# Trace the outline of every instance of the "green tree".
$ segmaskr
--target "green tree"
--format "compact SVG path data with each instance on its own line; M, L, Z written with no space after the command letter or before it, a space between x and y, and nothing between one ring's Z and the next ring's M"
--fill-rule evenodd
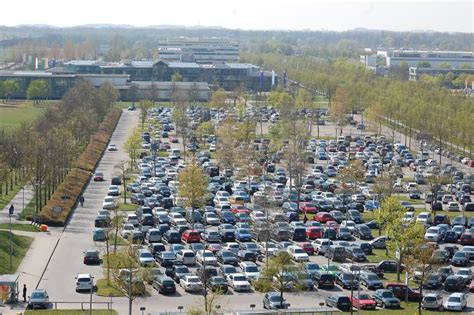
M347 116L350 112L350 108L347 95L345 91L341 88L337 88L333 96L332 97L330 111L331 116L334 120L336 128L336 139L337 137L337 127L340 126L340 134L342 134L342 130L343 126L347 124L348 120Z
M301 269L299 265L294 264L290 255L286 252L280 252L275 256L271 257L268 263L268 266L262 270L262 276L254 283L254 287L261 292L268 292L274 290L280 293L281 303L284 303L284 293L287 292L300 290L302 286L298 274Z
M202 207L206 204L206 200L208 181L208 176L204 172L202 168L198 165L195 159L192 159L190 164L181 172L179 174L179 196L184 199L185 206L191 208L194 216L194 210ZM194 229L194 219L192 223Z
M20 90L20 86L18 82L15 80L4 80L2 84L2 91L4 99L5 99L9 100L12 96Z
M124 144L124 147L128 154L129 154L130 160L131 169L134 169L136 165L137 157L138 159L141 149L141 140L140 133L138 129L134 129L132 133L128 136Z
M174 82L181 82L183 81L183 77L177 70L172 76L171 81Z
M44 99L48 96L49 89L48 84L45 80L33 80L29 85L27 91L27 98L34 101L34 105L38 104L39 100Z
M226 107L226 103L227 95L224 89L219 89L213 93L211 97L210 104L211 107L219 109L223 109Z
M365 174L366 170L361 160L355 160L350 163L348 167L345 168L340 171L339 176L342 186L347 186L344 188L351 189L355 193L358 189L359 183L365 180Z
M419 62L417 65L418 68L431 68L431 64L429 62L423 61L425 62Z
M144 125L148 116L148 112L152 107L153 105L151 101L147 100L144 100L140 102L140 114L141 128L143 132L144 130Z
M196 130L196 135L198 138L199 139L203 140L205 136L214 134L215 132L215 128L212 122L211 121L207 121L201 123Z

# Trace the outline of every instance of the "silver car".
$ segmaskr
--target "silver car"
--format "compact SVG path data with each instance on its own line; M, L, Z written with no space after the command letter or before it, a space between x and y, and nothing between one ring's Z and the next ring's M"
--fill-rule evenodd
M422 308L425 309L432 309L441 310L443 307L443 298L440 294L430 293L432 294L427 294L423 297L422 304Z

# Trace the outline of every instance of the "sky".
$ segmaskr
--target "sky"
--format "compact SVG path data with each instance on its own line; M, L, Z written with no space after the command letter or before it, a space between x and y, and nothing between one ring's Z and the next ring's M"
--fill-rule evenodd
M63 0L22 0L20 1L5 1L1 6L2 13L0 21L0 25L12 26L26 24L44 24L64 27L88 24L124 24L138 26L164 25L205 26L218 26L235 29L254 30L304 30L325 30L342 31L357 28L379 29L397 31L430 30L435 31L472 33L474 29L474 1L456 0L451 1L409 0L396 1L392 0L234 0L106 0L83 0L79 1Z

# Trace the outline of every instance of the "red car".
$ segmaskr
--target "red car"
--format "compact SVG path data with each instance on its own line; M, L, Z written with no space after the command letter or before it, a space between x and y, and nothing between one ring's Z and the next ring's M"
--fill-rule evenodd
M474 236L472 233L468 232L464 232L460 237L458 240L458 243L462 245L474 245Z
M362 293L358 294L354 293L352 298L350 298L353 307L363 309L375 309L376 307L376 301L369 296L368 294L364 293Z
M199 232L196 230L187 230L182 233L182 241L183 241L189 244L190 243L197 243L201 241L201 238Z
M304 243L300 243L302 244L300 245L303 250L309 255L314 255L314 249L313 245L309 242L302 242Z
M306 235L308 239L313 239L322 238L323 230L323 229L324 228L311 226L306 228Z
M327 212L319 212L314 216L314 220L323 223L325 223L329 221L335 221L335 219Z
M105 180L104 175L102 172L96 172L93 177L93 181L103 181Z
M238 213L244 213L249 214L250 212L250 210L242 205L234 204L233 206L232 204L231 212L235 214Z
M310 213L314 214L317 213L317 209L315 205L313 203L309 202L302 202L299 207L301 212L306 213Z

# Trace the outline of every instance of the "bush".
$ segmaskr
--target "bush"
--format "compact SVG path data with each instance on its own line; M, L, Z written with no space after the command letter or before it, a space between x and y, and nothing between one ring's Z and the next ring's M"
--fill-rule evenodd
M83 192L91 176L108 145L109 141L121 115L122 111L119 109L114 109L105 117L98 130L91 138L90 142L84 151L75 162L75 167L69 171L63 182L55 191L39 215L40 222L53 226L64 226L71 214L79 198ZM58 213L53 212L53 207L61 207L62 211Z

